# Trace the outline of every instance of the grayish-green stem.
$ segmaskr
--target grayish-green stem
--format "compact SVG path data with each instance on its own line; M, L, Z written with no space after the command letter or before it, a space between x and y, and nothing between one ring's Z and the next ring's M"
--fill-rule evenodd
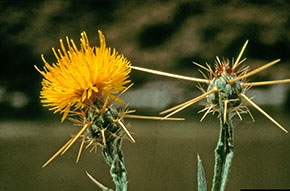
M115 191L126 191L127 189L127 179L125 165L123 159L123 154L121 148L122 139L120 138L118 138L113 141L108 143L103 149L104 158L109 165L110 167L110 173L112 177L114 183L116 187Z
M215 161L214 174L212 186L212 191L223 191L225 190L229 172L231 166L234 153L233 136L233 128L231 119L228 116L226 122L224 121L222 115L220 118L220 133L219 138L216 149L215 150Z

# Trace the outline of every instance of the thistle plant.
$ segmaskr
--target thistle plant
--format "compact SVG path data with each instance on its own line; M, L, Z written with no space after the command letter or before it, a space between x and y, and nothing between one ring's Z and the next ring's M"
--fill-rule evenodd
M241 50L236 60L229 61L228 59L221 60L217 56L214 69L208 64L205 66L195 63L193 63L205 71L199 70L204 78L196 78L173 74L135 66L131 66L133 69L154 74L185 80L193 81L198 83L198 87L202 92L202 94L190 100L171 108L161 112L162 115L167 114L163 117L165 119L201 100L206 99L205 108L199 111L204 113L201 121L210 113L218 113L217 118L219 119L220 129L219 139L215 151L215 158L214 175L212 183L212 191L221 191L225 190L228 177L234 153L233 125L232 121L236 116L242 121L242 114L249 114L254 122L254 119L246 104L251 105L282 130L288 134L288 131L253 101L245 94L250 87L255 86L270 85L284 83L289 83L290 79L258 82L248 82L247 78L264 70L278 63L280 59L275 60L251 71L249 66L243 65L241 64L247 59L242 59L242 56L249 41L246 41ZM206 181L202 164L200 157L198 155L198 191L207 191ZM203 89L202 83L207 85L207 89ZM205 74L206 71L209 74Z
M67 119L71 120L74 124L80 126L80 130L68 140L66 144L59 149L42 167L46 166L59 155L63 155L75 142L78 139L82 139L77 157L76 162L80 160L81 153L84 147L87 148L91 147L91 151L101 148L105 160L110 167L110 172L117 191L123 191L127 190L127 174L124 162L123 153L121 148L123 139L127 138L132 142L136 142L124 124L124 118L155 119L160 120L160 117L132 115L133 110L129 110L126 106L121 109L117 108L116 104L126 104L120 97L132 84L130 85L129 75L131 71L131 63L114 49L106 47L105 38L101 31L98 31L100 40L100 47L90 46L88 38L85 32L81 33L80 46L79 50L72 39L66 38L67 48L62 40L60 40L60 49L56 50L52 49L57 61L57 63L51 65L42 57L44 64L43 71L35 67L45 79L42 80L41 101L45 107L47 106L56 113L61 113L62 117L61 122ZM111 190L98 182L88 174L89 177L103 190ZM180 120L172 118L168 120Z
M100 47L91 47L87 36L85 32L81 33L81 46L80 51L76 46L73 40L66 38L68 51L61 39L60 42L61 49L52 49L58 63L50 65L45 59L42 54L42 59L45 64L43 72L36 67L44 78L42 82L41 101L44 105L50 107L50 110L63 114L61 122L68 118L76 124L81 126L79 132L75 135L48 160L42 167L44 167L59 155L64 154L78 138L82 139L76 162L79 161L84 144L88 147L92 146L92 150L101 148L106 162L111 166L111 175L116 186L116 190L126 190L127 184L126 173L121 146L122 140L127 136L131 142L135 141L123 123L123 119L126 111L119 112L113 104L114 101L123 102L116 94L126 90L126 84L130 83L129 76L131 63L122 55L118 54L115 49L107 48L104 35L99 30Z

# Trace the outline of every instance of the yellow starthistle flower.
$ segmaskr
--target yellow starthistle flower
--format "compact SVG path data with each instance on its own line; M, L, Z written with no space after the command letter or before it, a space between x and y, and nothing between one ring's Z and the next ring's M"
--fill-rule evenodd
M119 54L116 50L106 47L105 38L101 31L98 31L100 40L100 47L90 46L88 38L85 32L81 33L80 46L79 50L73 41L66 37L67 49L61 39L60 41L60 49L57 50L53 49L57 62L51 65L45 60L42 54L42 59L45 64L43 72L36 67L36 68L43 76L41 95L41 102L56 113L58 112L63 114L62 121L70 115L69 119L81 128L78 132L68 140L66 144L57 151L43 166L43 168L59 155L64 154L75 142L79 138L81 138L81 143L76 162L78 162L85 143L88 145L85 148L91 147L93 151L101 147L107 162L111 163L109 154L114 154L116 149L120 149L122 140L126 135L131 142L136 142L125 126L123 120L125 118L153 119L158 120L162 119L161 117L132 115L133 110L125 108L119 111L113 104L113 101L124 102L118 97L123 93L130 88L132 84L126 87L129 82L129 75L131 71L131 64L124 56ZM183 120L178 118L168 118L168 120ZM121 156L118 150L118 157Z
M106 47L105 36L99 30L100 47L90 46L88 38L85 32L81 33L80 46L79 50L73 40L66 39L67 49L61 39L60 41L60 49L56 50L52 49L57 61L56 63L51 65L46 61L42 54L42 59L45 64L43 71L36 68L44 78L42 82L41 101L45 107L47 106L56 113L58 112L63 114L62 121L70 114L70 120L77 125L83 126L76 135L75 135L44 164L43 167L50 163L57 156L65 153L78 138L82 138L81 144L77 158L79 160L84 143L88 143L87 147L92 145L95 150L99 145L105 149L107 144L114 145L116 140L122 140L126 133L132 142L135 142L123 123L123 118L126 112L124 111L119 112L112 104L113 100L122 101L118 96L126 91L130 86L124 86L130 82L129 77L131 70L131 64L124 56L120 54L114 49Z
M126 84L130 82L128 78L131 70L130 63L124 56L120 54L114 49L106 47L105 37L99 29L100 47L95 46L91 47L87 36L85 32L81 33L81 47L79 50L72 39L66 38L67 44L67 48L65 47L64 42L60 39L60 46L61 48L56 51L53 47L53 52L57 60L57 63L51 65L45 60L42 54L42 59L45 64L43 72L36 68L43 76L41 96L41 102L55 112L63 113L62 121L66 118L71 111L74 111L88 104L92 104L97 99L104 99L111 98L116 99L118 98L114 95L124 90Z

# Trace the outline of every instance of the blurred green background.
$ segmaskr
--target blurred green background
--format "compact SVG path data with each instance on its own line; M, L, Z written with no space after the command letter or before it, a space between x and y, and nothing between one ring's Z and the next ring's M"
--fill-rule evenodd
M214 64L215 56L232 59L237 56L244 42L249 38L249 44L243 56L248 58L245 63L253 69L281 57L281 63L250 78L249 81L258 81L290 78L290 2L286 0L244 1L218 1L211 3L199 1L46 1L0 1L0 36L1 40L0 89L0 190L98 190L85 175L85 171L90 172L97 180L113 188L109 174L109 169L103 160L100 151L95 154L84 151L79 165L74 163L78 147L75 146L44 169L40 166L78 129L69 122L60 123L60 115L54 115L41 106L39 99L39 92L41 88L41 75L32 67L36 65L41 69L43 65L40 55L44 54L48 62L55 62L51 48L59 48L59 39L69 36L79 45L80 32L86 31L92 45L99 45L97 30L102 30L106 38L107 45L115 48L129 59L133 65L196 77L203 77L192 62ZM196 190L196 153L200 154L203 161L209 186L211 182L214 162L214 150L218 137L218 122L215 116L210 116L200 123L201 114L196 114L203 107L197 104L177 115L187 119L183 122L148 121L140 120L126 120L132 127L133 135L137 142L135 144L125 141L123 146L129 181L129 190ZM256 122L245 116L243 121L235 122L235 142L236 150L227 190L238 190L242 188L290 188L289 135L285 134L263 116L250 108L254 115ZM130 78L135 85L122 97L128 102L131 109L136 109L138 114L158 115L159 111L192 98L201 94L194 83L133 71ZM290 103L289 84L272 86L254 87L247 94L257 103L289 130L289 109Z

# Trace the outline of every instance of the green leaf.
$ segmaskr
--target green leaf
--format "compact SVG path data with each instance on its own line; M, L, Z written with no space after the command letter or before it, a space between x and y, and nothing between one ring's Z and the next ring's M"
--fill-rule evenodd
M207 187L205 175L204 169L202 163L202 162L199 155L197 153L198 167L197 177L198 185L198 191L207 191Z

